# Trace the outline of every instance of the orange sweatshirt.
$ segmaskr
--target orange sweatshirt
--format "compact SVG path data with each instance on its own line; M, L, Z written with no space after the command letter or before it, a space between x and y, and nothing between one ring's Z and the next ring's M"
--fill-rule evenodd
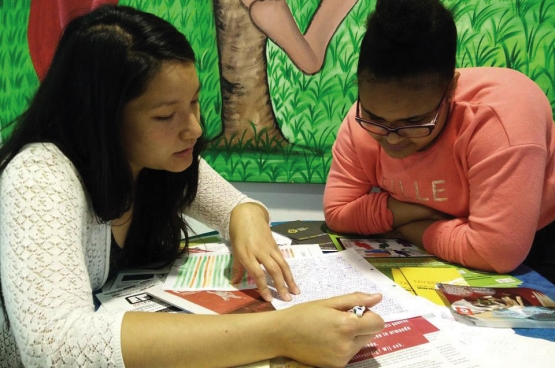
M392 230L393 216L387 207L387 199L390 195L401 201L421 204L454 216L453 220L437 221L424 232L423 241L426 250L448 261L479 269L509 272L518 266L528 254L536 231L555 220L555 127L552 109L543 91L528 77L511 69L495 68L470 68L458 70L460 75L450 106L450 114L442 133L430 148L403 159L390 158L355 120L355 107L351 108L339 130L333 149L333 159L324 194L324 208L326 221L331 228L341 232L363 234L377 234Z

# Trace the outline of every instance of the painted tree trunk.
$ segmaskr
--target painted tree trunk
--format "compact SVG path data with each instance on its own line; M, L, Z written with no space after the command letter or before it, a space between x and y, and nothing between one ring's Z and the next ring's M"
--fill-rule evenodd
M214 8L218 39L221 73L222 105L223 137L220 141L222 145L231 146L235 145L239 142L242 148L250 147L254 149L275 148L283 147L288 143L277 125L270 98L267 76L267 70L266 47L267 37L255 27L249 16L248 9L238 0L214 0Z

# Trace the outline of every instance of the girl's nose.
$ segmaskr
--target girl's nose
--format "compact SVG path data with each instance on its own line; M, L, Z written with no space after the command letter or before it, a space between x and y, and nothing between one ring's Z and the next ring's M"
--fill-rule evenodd
M403 140L403 137L399 136L398 134L394 132L387 135L385 138L389 144L395 145L396 144Z
M191 114L190 118L185 122L180 132L180 139L189 139L193 138L195 139L199 138L202 134L202 128L197 117L193 114Z

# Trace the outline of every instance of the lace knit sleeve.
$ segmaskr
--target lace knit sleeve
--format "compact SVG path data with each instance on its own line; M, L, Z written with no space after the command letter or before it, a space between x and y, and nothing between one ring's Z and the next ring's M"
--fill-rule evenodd
M28 147L15 157L3 173L0 182L0 261L0 267L5 306L10 322L10 332L14 335L23 363L26 367L43 366L70 367L123 367L120 343L120 333L122 314L113 315L94 311L89 264L100 264L89 260L91 252L87 247L88 242L96 247L105 247L104 243L91 241L94 224L85 193L74 168L55 146L36 144Z
M205 159L200 159L199 168L199 185L197 195L191 207L185 214L200 221L206 225L219 231L222 237L229 240L229 225L231 212L236 205L243 203L251 202L259 204L265 207L261 202L252 199L241 193L206 163Z

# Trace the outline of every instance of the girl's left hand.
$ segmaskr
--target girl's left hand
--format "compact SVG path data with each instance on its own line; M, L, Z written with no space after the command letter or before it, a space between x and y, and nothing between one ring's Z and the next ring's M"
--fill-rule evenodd
M272 235L269 224L269 215L263 207L255 203L244 203L236 206L232 211L229 228L230 239L234 254L232 283L238 283L246 270L255 281L260 294L267 301L271 301L272 297L266 281L265 273L261 266L262 264L273 279L278 293L283 300L288 301L292 299L290 293L299 295L300 291L294 280L290 269Z

